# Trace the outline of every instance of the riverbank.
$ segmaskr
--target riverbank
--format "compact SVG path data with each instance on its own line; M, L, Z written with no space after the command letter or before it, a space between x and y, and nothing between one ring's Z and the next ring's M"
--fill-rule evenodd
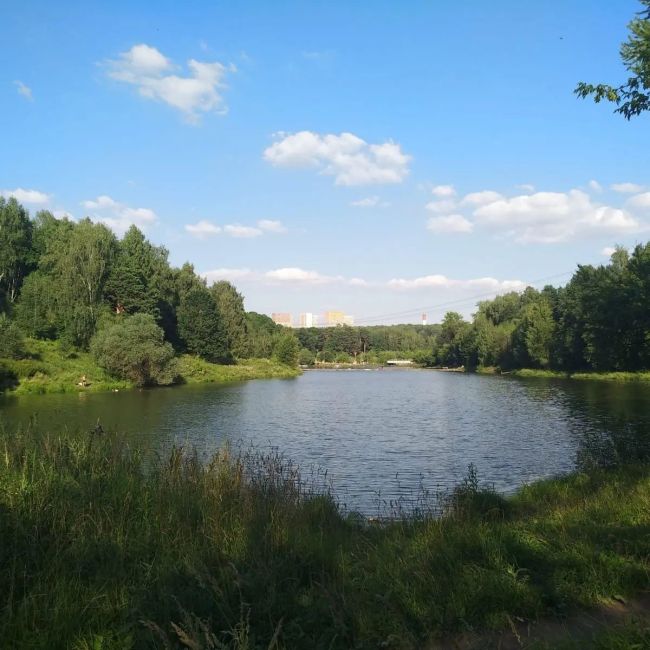
M58 342L29 339L25 343L30 358L17 360L11 359L0 359L0 363L17 377L18 384L7 392L11 394L31 394L85 392L100 392L131 389L135 387L131 382L113 378L97 365L90 353L63 349ZM228 366L209 363L199 358L188 355L177 356L180 383L216 383L267 378L290 378L300 375L300 370L266 359L247 359ZM85 385L80 385L82 378L85 378Z
M567 379L598 381L629 382L650 382L650 372L646 371L632 372L598 372L594 371L573 373L549 370L537 369L517 369L509 371L502 371L494 367L480 367L475 370L476 374L491 375L505 375L517 377L532 378Z
M420 502L421 510L399 520L376 523L341 511L322 486L301 479L296 467L279 456L236 455L223 451L206 464L177 450L151 467L137 451L110 434L0 434L0 539L0 635L13 648L89 647L114 648L213 647L236 648L423 648L468 630L492 636L524 622L558 617L629 598L647 588L650 568L650 476L646 465L581 473L533 484L507 499L481 487L473 472L455 492L439 499Z

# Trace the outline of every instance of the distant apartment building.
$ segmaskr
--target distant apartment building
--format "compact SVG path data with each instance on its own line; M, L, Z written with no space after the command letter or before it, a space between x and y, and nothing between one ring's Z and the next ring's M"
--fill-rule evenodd
M324 315L324 324L327 326L334 326L344 324L345 314L341 311L327 311Z
M277 313L273 312L271 316L272 320L277 324L288 327L292 327L292 317L290 313Z
M354 325L354 316L348 315L341 311L327 311L324 315L324 326L350 325Z
M299 326L304 328L313 327L317 327L317 317L312 313L301 313L299 320Z

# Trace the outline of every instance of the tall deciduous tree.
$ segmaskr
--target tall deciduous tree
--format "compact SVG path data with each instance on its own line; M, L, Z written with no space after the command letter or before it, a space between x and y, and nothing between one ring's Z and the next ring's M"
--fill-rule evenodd
M227 336L222 325L216 303L210 292L205 287L201 286L190 290L182 298L178 311L178 323L179 333L188 351L200 356L208 361L219 363L228 363L232 361L232 356L228 346Z
M32 225L27 212L15 199L11 198L7 201L4 197L0 197L0 310L4 309L3 304L12 303L16 300L22 282L29 270L33 260L32 249Z
M226 281L220 281L213 284L209 289L215 300L228 341L229 347L234 356L242 358L248 356L249 352L246 315L243 297L231 283Z

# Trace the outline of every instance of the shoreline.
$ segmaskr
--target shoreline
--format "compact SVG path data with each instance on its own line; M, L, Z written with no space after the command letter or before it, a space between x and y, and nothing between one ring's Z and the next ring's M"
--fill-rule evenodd
M7 368L17 376L18 384L0 395L12 396L48 394L115 392L138 388L133 382L114 378L96 364L90 353L77 351L64 353L55 342L31 339L27 342L31 358L17 360L9 359L0 360ZM180 380L169 386L153 386L146 389L167 388L192 384L211 383L227 383L257 379L281 378L285 379L294 378L301 374L301 370L284 365L269 359L243 359L232 365L214 364L188 354L176 356ZM79 385L82 377L87 378L87 386Z

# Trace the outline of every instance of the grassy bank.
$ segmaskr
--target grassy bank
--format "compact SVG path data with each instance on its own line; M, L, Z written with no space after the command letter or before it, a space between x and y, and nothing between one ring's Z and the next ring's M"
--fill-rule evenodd
M59 342L28 339L26 348L31 358L18 360L8 359L0 359L1 363L18 377L18 384L12 392L17 394L63 393L84 391L93 392L128 389L133 387L133 383L112 377L98 365L89 353L62 348ZM181 355L178 360L181 382L188 383L211 383L263 378L286 378L298 376L299 370L265 359L256 359L244 360L234 365L228 366L213 364L189 355ZM89 385L85 387L79 386L80 379L85 376Z
M537 369L519 369L508 371L502 371L497 368L491 367L480 367L476 369L476 373L485 375L504 374L517 377L534 378L553 378L600 381L631 382L643 382L650 381L650 372L645 371L635 372L597 372L593 371L587 372L571 373L551 370Z
M513 620L562 615L615 598L625 598L648 587L650 547L650 476L645 465L583 474L534 484L508 500L480 488L472 476L442 503L446 515L439 519L426 514L379 525L354 516L343 516L330 496L314 494L292 465L276 456L219 454L207 465L177 450L151 468L138 453L111 436L0 435L0 638L12 648L319 648L420 648L459 631L509 628Z

